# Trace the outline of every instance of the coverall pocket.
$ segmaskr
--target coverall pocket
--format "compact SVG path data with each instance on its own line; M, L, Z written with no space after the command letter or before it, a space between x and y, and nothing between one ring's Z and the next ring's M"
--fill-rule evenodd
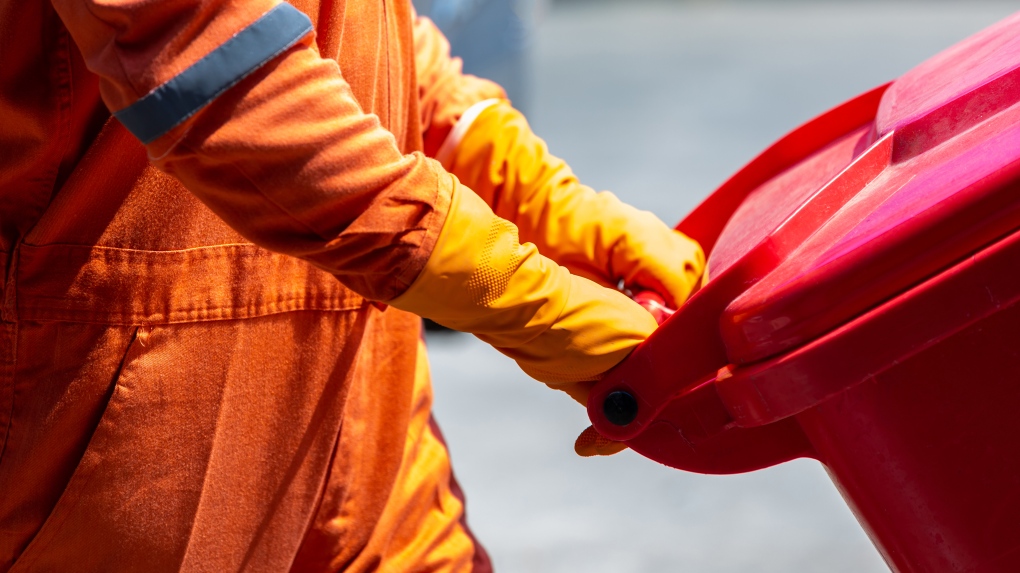
M91 450L101 420L116 396L122 367L137 356L137 328L78 323L24 321L10 326L12 355L9 384L13 398L10 408L11 426L0 462L0 529L0 571L5 571L26 547L35 545L39 535L60 519L60 508L75 498L74 492L90 474L86 453Z
M171 400L169 396L149 374L151 327L134 327L132 339L113 381L109 398L76 468L41 529L16 562L11 572L44 570L107 571L164 571L177 570L171 564L180 560L166 551L168 531L158 532L151 529L157 524L140 521L159 517L150 510L147 514L143 505L172 507L182 492L165 491L154 501L148 484L158 484L169 477L159 468L167 466L151 463L161 457L167 464L178 457L178 447L170 443L159 443L152 438L153 434L170 432L171 428L156 415L139 417L141 404ZM150 539L142 539L131 532L148 531ZM125 540L136 547L131 551L122 551Z
M339 432L349 380L348 364L355 358L366 315L355 311L312 312L302 311L238 320L206 321L139 328L100 419L77 468L39 533L21 556L12 571L61 570L88 571L287 570L318 501Z
M19 264L18 313L21 324L84 325L111 332L137 331L122 366L112 386L107 367L105 393L88 430L65 432L64 438L83 440L58 483L47 484L53 494L44 502L26 493L25 501L45 508L27 530L36 536L12 548L8 560L21 554L11 571L89 571L286 570L303 537L329 471L354 365L364 359L368 317L380 314L331 275L304 262L246 244L219 245L167 251L155 251L67 244L22 245ZM94 368L95 349L83 343L78 352L61 360L85 371ZM25 356L43 362L46 353L26 347ZM20 487L44 480L47 472L34 472ZM44 368L24 377L35 382L45 379ZM372 335L390 343L390 335L375 328ZM6 559L0 546L0 572ZM406 336L417 339L417 326ZM0 528L8 525L0 511Z

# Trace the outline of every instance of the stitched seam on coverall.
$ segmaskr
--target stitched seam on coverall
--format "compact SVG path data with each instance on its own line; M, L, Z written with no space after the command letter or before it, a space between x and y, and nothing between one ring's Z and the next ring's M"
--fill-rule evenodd
M7 417L7 422L0 434L0 465L2 465L11 427L13 420L15 375L17 367L18 334L19 328L18 323L0 324L0 329L4 330L0 337L10 336L9 345L5 345L9 351L9 356L2 356L2 370L0 370L0 390L4 390L10 393L9 406L6 413Z
M332 306L327 303L335 301L307 301L302 296L293 299L276 301L270 304L263 305L254 310L242 313L239 308L212 309L198 308L176 311L168 318L163 318L125 313L117 314L91 313L87 311L40 309L33 312L25 312L25 320L48 320L64 322L75 322L106 325L127 326L142 324L163 325L250 319L292 312L350 312L358 309L365 305L351 306L340 305L342 298L335 299L336 304Z
M70 36L65 26L61 23L57 36L54 58L55 62L51 72L55 77L55 84L57 89L56 102L56 138L58 143L55 147L54 153L46 158L50 162L37 179L44 195L52 200L61 164L71 145L71 107L73 83L71 76ZM17 261L19 246L17 242L12 247L7 277L5 278L3 308L0 312L6 319L17 320ZM41 219L41 216L25 231L23 236L28 236ZM40 206L40 215L44 213L47 206Z
M126 249L69 245L67 251L44 252L33 267L44 268L48 260L69 258L79 265L75 250L81 252L81 270L72 285L65 285L62 276L50 281L48 275L37 282L35 275L22 278L22 290L36 289L20 296L21 313L27 318L85 321L106 324L170 323L245 318L298 310L319 310L332 311L353 310L364 306L364 299L331 277L327 280L324 272L318 279L308 264L266 250L251 244L236 244L225 247L218 246L171 251L138 251ZM257 272L305 279L276 291L271 286L243 281L234 286L232 281L225 282L228 288L203 291L176 288L176 276L182 268L190 274L216 282L238 272L246 276ZM93 262L102 272L94 284ZM74 284L87 292L76 298ZM141 291L135 287L140 282L150 287ZM102 293L98 301L88 295ZM254 300L257 304L234 304Z
M13 323L18 321L17 294L16 286L17 280L18 258L21 245L16 243L5 262L7 266L4 270L6 274L4 278L3 300L0 300L0 321Z

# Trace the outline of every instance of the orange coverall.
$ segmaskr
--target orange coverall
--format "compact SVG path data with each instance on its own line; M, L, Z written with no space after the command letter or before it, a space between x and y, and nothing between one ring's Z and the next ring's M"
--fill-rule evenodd
M141 38L127 49L144 56L166 38L153 29L158 19L174 22L169 33L191 35L191 45L216 44L267 9L267 2L207 7L217 12L206 29L189 30L191 2L162 2L149 9L105 3L106 12L92 17L67 1L60 16L48 1L0 3L0 279L3 289L0 355L0 571L165 571L488 570L488 560L463 523L463 507L442 440L430 418L431 392L420 344L420 318L396 309L380 310L327 273L297 259L254 246L174 179L149 165L144 147L110 116L69 28L84 51L110 20L134 18ZM461 112L476 101L503 95L496 84L461 75L438 31L427 20L414 23L410 3L388 0L298 1L292 3L314 21L319 52L338 62L351 89L334 109L305 110L308 123L336 121L354 99L395 137L401 153L421 150L424 138L441 143ZM353 193L329 208L352 241L377 245L372 260L344 264L366 276L363 291L396 290L421 268L389 269L402 251L415 252L438 225L436 195L404 197L396 186L373 200L391 202L390 209L375 208ZM354 132L353 148L339 160L361 165L357 185L392 176L373 165L392 165L400 177L418 178L427 166L388 156L376 140L382 130L336 125ZM131 83L147 87L167 78L134 77L137 70L124 70ZM148 70L171 76L181 65L162 60ZM262 179L282 178L281 161L265 164ZM272 233L291 223L260 220Z
M488 571L488 559L464 523L463 501L430 411L431 394L418 317L375 300L443 318L487 339L541 379L583 401L585 385L617 362L655 327L650 317L620 294L572 275L517 241L516 227L492 215L491 205L560 263L604 286L632 280L683 302L704 263L697 245L610 196L582 188L504 101L499 86L462 74L440 33L404 0L247 0L28 0L0 3L0 493L0 571ZM457 240L486 243L480 258L501 257L505 267L461 264ZM445 167L478 187L472 192L425 155L445 155ZM640 244L665 244L670 255L643 259ZM456 133L472 110L483 129ZM493 133L514 134L522 144L505 147ZM585 328L603 312L611 329ZM606 215L610 224L602 228L581 224ZM525 294L508 304L506 284ZM460 151L449 151L450 138L464 141ZM555 202L570 206L566 213L546 208Z

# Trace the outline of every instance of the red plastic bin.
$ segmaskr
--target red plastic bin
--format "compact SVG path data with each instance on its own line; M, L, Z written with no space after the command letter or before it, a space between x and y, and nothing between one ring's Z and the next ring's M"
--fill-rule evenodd
M596 386L587 405L597 430L650 458L679 469L718 474L750 471L805 456L820 460L892 570L902 572L1020 572L1020 276L1020 17L1019 13L930 59L894 82L853 99L788 134L731 178L677 226L709 251L708 279L697 293L625 361Z

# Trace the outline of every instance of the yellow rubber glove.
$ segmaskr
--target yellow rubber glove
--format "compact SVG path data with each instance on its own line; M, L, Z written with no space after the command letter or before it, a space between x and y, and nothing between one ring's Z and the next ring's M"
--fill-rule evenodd
M590 188L580 184L565 162L549 153L544 142L532 132L524 117L503 100L487 100L472 107L464 114L435 156L446 168L487 202L497 215L518 225L521 240L534 243L542 254L567 267L572 273L589 278L605 286L616 288L621 281L631 290L652 290L660 294L670 307L677 308L690 295L703 271L705 260L702 250L696 242L667 226L653 214L624 204L609 192L596 193Z
M532 244L519 244L516 226L496 216L485 202L451 177L454 186L448 215L425 268L405 293L387 303L454 329L472 333L515 360L527 374L565 392L584 404L592 382L618 363L657 327L650 313L620 293L574 275L543 256Z
M616 454L628 448L625 443L611 440L603 436L590 425L577 438L574 445L575 453L582 457L605 456Z

